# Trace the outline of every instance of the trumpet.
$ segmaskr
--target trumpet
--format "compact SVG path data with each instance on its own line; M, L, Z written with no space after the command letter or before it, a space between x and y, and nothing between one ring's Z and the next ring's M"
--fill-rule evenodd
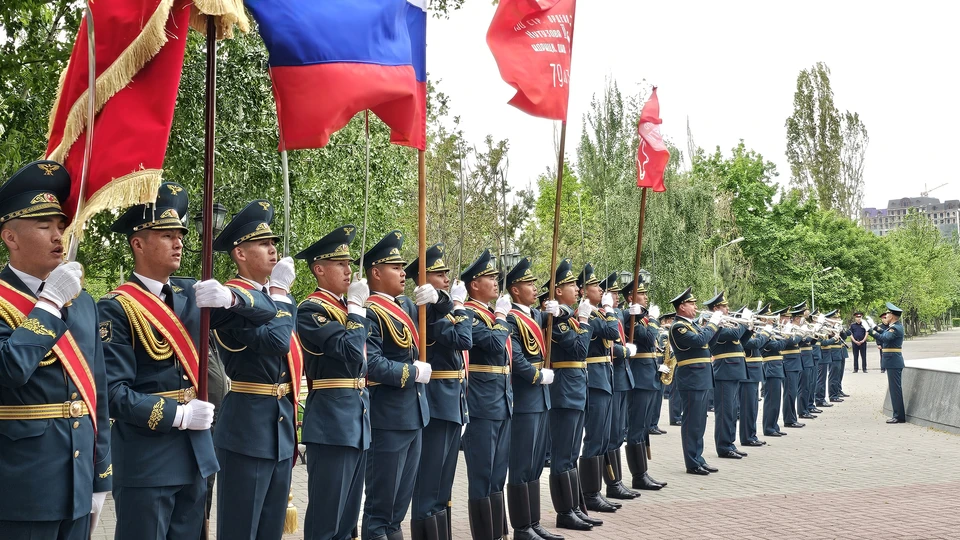
M731 328L741 325L748 325L755 324L753 319L734 315L722 315L719 325L724 327ZM703 320L708 320L713 317L714 313L713 311L702 310L697 312L698 317Z

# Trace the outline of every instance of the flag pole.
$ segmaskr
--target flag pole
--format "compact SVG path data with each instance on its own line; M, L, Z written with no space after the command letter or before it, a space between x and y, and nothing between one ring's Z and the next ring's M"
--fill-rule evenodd
M564 169L564 155L566 128L566 120L561 123L561 130L559 146L556 189L551 256L548 298L552 302L555 298L555 287L560 218L560 209L562 197L562 181ZM548 369L551 365L552 333L553 315L548 313L546 328L546 332L550 332L545 340L544 365Z
M288 256L290 251L290 197L291 199L288 160L288 153L285 147L281 152L282 175L283 179L284 205L284 239L283 253L284 257Z
M206 54L205 117L204 128L205 132L203 201L202 206L202 223L201 280L207 280L213 277L213 214L216 102L217 45L216 36L216 24L213 16L207 15L206 20ZM201 308L199 344L199 361L198 394L200 399L208 401L208 366L210 319L210 308Z
M425 150L418 150L418 226L419 239L418 256L418 285L422 286L427 283L426 278L426 173ZM418 311L419 341L420 361L427 361L426 355L427 347L427 333L426 329L427 313L426 306L419 306Z
M82 160L81 173L77 204L74 218L79 217L85 203L85 192L88 179L94 132L94 119L96 112L96 66L94 21L90 1L87 0L84 10L87 24L88 84L87 117L87 124L85 138L84 152ZM71 262L76 260L79 247L79 231L75 226L68 240L67 260Z
M358 275L362 275L364 260L364 256L366 249L366 238L368 214L369 189L370 175L370 140L369 117L369 110L365 110L365 175L364 198L364 210L362 228L361 250L360 254Z
M643 187L641 193L641 197L636 251L633 275L634 279L631 294L632 302L636 304L636 298L639 287L639 272L641 268L641 256L643 232L647 194L647 187ZM628 343L634 343L634 334L636 322L636 315L631 314L628 339Z
M465 230L465 185L463 165L463 156L465 149L461 137L460 145L459 168L460 198L459 202L460 204L460 231L458 251L458 261L456 271L459 274L462 270L462 255Z

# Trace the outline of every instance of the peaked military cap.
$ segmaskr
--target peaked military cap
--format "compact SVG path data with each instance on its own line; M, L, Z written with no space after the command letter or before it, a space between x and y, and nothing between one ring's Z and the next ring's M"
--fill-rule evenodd
M805 301L790 308L790 315L793 317L801 317L806 309L806 303Z
M787 310L787 308L786 307L775 311L770 311L770 315L778 316L785 315Z
M600 284L600 280L596 277L592 263L586 263L576 280L577 286L581 288L589 285Z
M306 260L308 264L318 260L341 261L351 261L351 255L349 245L355 237L357 233L357 227L352 224L346 224L335 229L305 249L295 255L296 259Z
M555 272L555 286L558 287L570 283L576 282L577 278L572 271L572 264L570 259L562 259L558 265ZM549 280L541 286L549 290L550 285Z
M213 250L220 252L228 252L244 242L280 238L269 228L274 216L275 209L271 203L265 200L254 200L246 205L241 211L236 214L214 241Z
M186 233L187 229L183 221L186 217L188 205L188 195L184 187L174 182L165 182L160 185L155 203L139 204L129 208L110 226L113 232L126 234L128 237L141 230L159 230L178 229Z
M463 272L461 275L461 280L468 283L481 277L490 276L498 276L499 274L495 261L490 253L489 249L485 249Z
M427 272L445 272L450 270L443 259L445 248L444 243L437 243L427 249L425 253L426 269ZM406 278L418 283L419 271L419 257L416 257L405 269Z
M727 301L725 300L724 291L722 291L716 295L712 298L704 303L708 308L713 309L717 306L727 305Z
M621 290L625 295L633 293L633 288L636 280L632 280L624 285ZM642 280L637 287L637 293L644 293L648 292L646 287Z
M600 284L601 289L606 292L619 292L623 290L617 283L618 276L618 272L613 272L604 280Z
M890 302L886 302L885 307L887 312L891 313L899 318L901 315L903 310L894 304Z
M677 315L675 311L671 312L669 312L661 314L657 322L661 322L668 318L676 318L676 314Z
M697 300L692 292L692 287L688 287L687 289L670 301L677 310L681 304L689 302L696 302Z
M539 303L541 303L541 304L549 299L549 290L547 290L539 294L537 298Z
M407 264L400 252L404 241L404 236L402 232L398 230L394 230L389 232L369 250L364 254L363 261L363 265L365 269L369 269L378 264Z
M770 304L768 303L762 307L757 311L756 315L766 315L770 314Z
M858 315L862 317L864 315L863 311L859 310L855 310L857 311L854 311L853 316L858 316Z
M829 312L823 314L827 318L831 318L838 313L839 309L835 309Z
M61 202L66 200L70 193L70 177L65 168L56 162L48 160L30 162L12 175L0 188L0 224L19 218L36 218L50 216L59 216L66 217L61 208Z
M531 270L531 257L524 257L507 273L506 280L506 286L508 287L515 283L531 282L536 280Z
M745 305L733 312L731 313L733 314L740 315L744 312L743 311L748 307Z

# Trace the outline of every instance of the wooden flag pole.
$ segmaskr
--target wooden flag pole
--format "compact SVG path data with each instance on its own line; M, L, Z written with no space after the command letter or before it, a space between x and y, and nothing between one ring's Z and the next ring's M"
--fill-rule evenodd
M552 301L555 299L557 257L560 221L560 209L562 197L562 181L564 169L564 156L566 125L564 120L561 125L557 174L554 221L553 226L553 236L552 241L548 299ZM550 368L551 364L553 314L548 314L545 335L544 367Z
M425 150L418 150L418 233L419 237L418 256L418 285L422 286L426 284L426 176ZM427 315L426 306L420 306L418 310L419 342L419 360L427 362L427 331L426 327Z
M290 201L291 197L287 150L284 148L281 153L281 158L283 182L284 204L284 222L283 253L284 257L289 256L290 250L290 229L291 225L290 212Z
M639 284L639 274L641 267L641 256L643 231L645 216L645 209L647 194L647 187L642 187L639 220L634 270L633 273L634 280L631 292L632 303L634 303L638 292ZM631 313L628 339L628 343L634 343L634 334L636 322L636 316Z
M89 0L85 4L84 14L86 22L88 45L87 51L88 57L88 89L87 112L87 122L85 142L77 204L74 215L75 219L79 217L84 206L86 194L85 192L88 179L94 132L94 122L96 111L96 64L95 43L94 20ZM67 260L71 262L75 261L79 247L79 229L74 228L68 240Z
M207 15L206 20L206 46L205 125L204 179L202 211L202 223L201 280L213 279L213 218L215 139L217 52L216 27L214 17ZM210 308L202 308L201 313L199 343L199 358L198 395L201 400L208 401L208 380L210 313Z

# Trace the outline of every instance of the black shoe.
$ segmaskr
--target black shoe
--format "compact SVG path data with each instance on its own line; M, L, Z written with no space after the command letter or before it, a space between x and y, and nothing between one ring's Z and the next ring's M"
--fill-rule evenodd
M858 370L854 370L853 373L858 373Z
M656 482L645 472L639 476L634 476L632 482L632 489L649 490L660 490L667 484Z
M772 437L780 437L787 434L785 434L780 432L774 432L770 433L764 433L765 436Z
M849 398L850 396L850 395L845 393L841 391L839 394L840 397L845 398Z
M648 433L651 435L661 435L665 433L657 429L652 428L648 430Z
M711 473L702 467L698 467L696 468L690 468L686 469L686 473L689 474L699 475L706 476L710 474Z
M747 457L748 455L749 454L738 449L733 450L742 457Z
M539 522L533 523L531 527L536 534L541 538L545 540L566 540L563 536L552 533L544 528Z
M607 485L606 492L606 497L613 499L628 500L633 499L639 496L639 493L633 491L626 487L623 483L618 481Z
M731 451L722 452L718 452L718 457L722 458L733 459L742 459L742 456L736 452L731 450Z
M557 520L556 524L557 528L585 531L592 530L593 525L585 522L578 517L573 510L568 510L567 512L559 513L557 515Z
M799 414L799 418L806 419L815 419L818 417L814 415L809 413L804 413L800 415Z
M808 411L809 413L822 414L823 412L821 409L817 408L813 408Z
M719 469L710 466L706 464L701 464L701 467L711 473L715 473L719 472Z
M669 425L674 426L679 426L682 424L679 422L675 422L671 421L669 424Z
M881 369L880 371L881 373L885 373L885 369Z
M834 397L836 398L830 398L829 402L838 403L843 402L844 400L838 397Z
M575 507L573 511L577 517L586 523L592 526L599 526L603 525L603 521L598 518L594 518L582 512L581 508Z
M660 434L665 434L668 432L658 427L660 426L654 426L653 428L660 432Z
M835 406L825 401L823 402L818 402L816 405L819 407L827 408Z
M867 369L863 369L862 371L863 373L867 373L868 372Z
M602 494L598 494L600 498L602 501L616 509L619 509L623 507L622 503L617 502L609 500Z
M788 434L788 433L781 431L782 432L778 432L781 437L789 435Z
M762 446L765 444L761 441L757 440L756 441L751 440L741 444L744 446L750 446L757 447Z
M801 428L805 426L805 424L797 422L793 422L791 423L786 423L785 422L784 427L793 428Z
M906 421L904 420L900 420L895 418L891 418L886 421L887 424L893 424L902 423L906 423Z
M533 530L532 526L528 526L523 528L517 529L518 528L513 529L514 535L513 533L512 540L539 540L542 538Z

